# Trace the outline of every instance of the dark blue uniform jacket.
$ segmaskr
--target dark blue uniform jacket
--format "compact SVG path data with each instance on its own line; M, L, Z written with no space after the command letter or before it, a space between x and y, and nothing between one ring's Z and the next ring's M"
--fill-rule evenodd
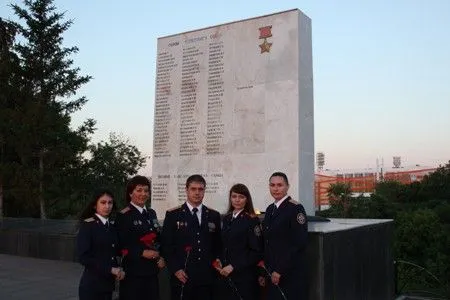
M223 266L230 264L233 266L233 271L231 275L232 280L236 282L256 280L257 270L256 266L263 256L263 242L260 222L257 216L252 216L242 211L233 221L231 213L226 215L223 220L222 234L223 250L221 262Z
M160 251L160 247L161 243L160 238L160 228L155 211L152 209L146 208L147 211L141 214L137 208L130 204L118 213L118 215L115 223L118 231L120 247L129 251L127 256L123 259L123 266L126 276L132 277L135 276L150 276L157 275L159 271L156 259L147 259L141 256L144 250L153 250ZM155 244L147 245L140 239L150 233L156 234Z
M85 220L81 223L77 237L77 254L79 261L85 268L79 285L86 287L94 291L103 292L113 291L115 277L111 274L111 267L117 267L116 255L118 255L117 246L118 241L116 231L112 225L108 226L105 225L95 216Z
M184 268L189 278L187 284L194 285L210 285L216 277L216 272L212 265L213 260L219 258L221 250L221 227L220 214L216 211L209 208L203 205L202 209L201 222L200 228L196 228L193 217L186 203L182 205L166 212L163 228L163 245L164 255L170 273L175 284L179 280L174 277L175 272ZM187 254L186 247L192 247L187 259Z

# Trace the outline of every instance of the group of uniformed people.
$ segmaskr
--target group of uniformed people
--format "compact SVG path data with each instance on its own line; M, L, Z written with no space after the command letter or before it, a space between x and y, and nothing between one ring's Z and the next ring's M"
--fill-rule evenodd
M150 194L150 182L145 176L134 176L127 185L126 194L128 205L118 213L115 224L108 218L115 207L112 194L105 190L100 191L82 213L77 241L77 251L80 263L85 266L79 287L79 300L111 300L116 283L120 282L120 300L159 300L158 271L167 266L170 275L171 298L187 300L232 299L307 299L307 291L304 252L307 242L307 220L304 208L288 196L289 182L285 173L277 172L269 177L269 189L274 201L266 210L262 224L255 213L250 192L244 184L235 184L229 191L229 208L222 219L220 213L202 204L207 183L201 175L191 175L186 182L187 202L167 211L161 228L154 210L145 206Z

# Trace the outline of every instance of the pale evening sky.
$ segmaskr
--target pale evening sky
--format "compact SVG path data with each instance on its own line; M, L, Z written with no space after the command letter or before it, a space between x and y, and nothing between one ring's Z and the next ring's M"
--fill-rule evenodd
M110 132L120 133L127 137L146 155L152 156L153 122L157 38L163 36L296 8L301 10L312 19L315 119L315 150L325 152L326 168L356 168L375 167L376 158L384 158L385 166L391 166L393 155L402 156L403 165L419 164L434 167L450 160L450 0L390 0L368 1L355 0L253 1L232 0L226 1L162 1L136 0L124 1L98 0L92 1L58 0L54 2L60 11L66 11L67 18L74 19L74 24L65 35L65 45L79 47L80 51L74 58L76 66L80 67L83 74L89 74L95 78L78 93L88 97L89 103L73 117L73 124L78 126L86 117L98 120L94 141L106 140ZM7 1L0 3L0 17L15 19ZM151 175L150 160L141 174Z

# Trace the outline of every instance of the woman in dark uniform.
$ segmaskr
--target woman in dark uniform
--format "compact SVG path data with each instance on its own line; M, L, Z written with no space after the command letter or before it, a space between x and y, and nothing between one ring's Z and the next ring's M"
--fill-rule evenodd
M223 220L222 239L223 245L223 249L221 261L221 266L216 268L223 277L220 283L220 296L223 299L241 299L248 300L257 299L258 295L257 268L257 263L262 259L263 251L262 247L263 245L260 222L255 213L250 193L247 187L243 184L236 184L230 189L229 196L229 205L228 210Z
M79 300L111 300L115 279L120 280L124 278L125 274L118 266L116 259L118 254L117 243L117 235L113 226L110 226L108 219L112 211L115 206L112 194L106 190L99 190L94 196L93 200L87 205L80 215L79 231L77 237L77 253L79 261L85 268L80 281L79 288Z
M128 254L123 262L123 267L127 275L120 285L120 300L159 300L159 289L158 276L159 270L165 266L165 263L159 252L160 240L160 228L155 211L145 205L150 196L150 182L146 177L137 175L128 182L126 189L126 198L128 205L123 209L119 213L116 220L116 227L118 231L120 245L122 249L128 249Z

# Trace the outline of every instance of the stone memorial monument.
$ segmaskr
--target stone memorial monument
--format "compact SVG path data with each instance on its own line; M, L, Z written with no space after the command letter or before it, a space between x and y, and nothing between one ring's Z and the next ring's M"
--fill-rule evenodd
M188 176L195 173L203 174L207 182L205 204L222 212L226 211L229 188L236 183L244 183L250 188L256 209L263 211L272 200L268 192L268 180L271 173L281 171L287 174L291 182L290 194L304 205L308 214L314 214L313 190L314 180L314 137L311 20L298 9L164 37L158 38L152 182L152 206L162 218L167 209L185 201L185 181Z

